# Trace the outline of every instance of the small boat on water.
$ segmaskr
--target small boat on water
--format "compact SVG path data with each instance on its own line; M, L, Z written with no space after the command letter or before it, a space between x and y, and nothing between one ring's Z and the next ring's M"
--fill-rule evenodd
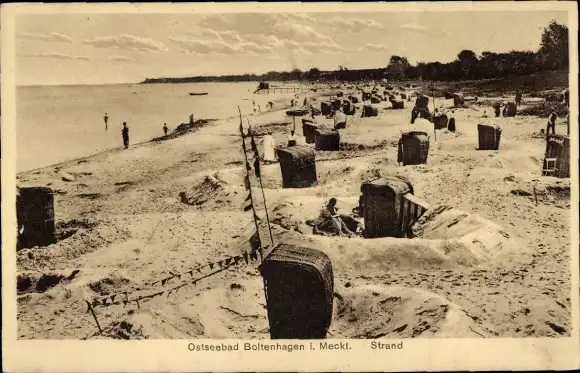
M192 96L197 96L206 95L209 93L205 92L190 92L189 95Z

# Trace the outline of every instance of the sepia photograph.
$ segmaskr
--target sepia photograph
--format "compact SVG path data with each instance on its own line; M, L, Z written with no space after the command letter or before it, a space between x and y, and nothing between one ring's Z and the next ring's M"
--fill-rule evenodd
M408 339L465 339L578 339L577 328L577 211L578 186L577 27L575 6L538 10L531 7L446 10L442 4L431 12L387 7L358 11L353 3L345 12L334 2L311 10L297 2L294 7L233 11L223 3L204 11L116 11L112 4L103 12L93 7L33 12L13 7L9 27L2 17L2 84L9 69L11 90L3 86L2 109L13 113L2 117L2 151L11 146L12 161L2 157L3 270L7 254L15 264L14 280L14 292L16 340L126 341L131 340L188 340L185 351L291 351L312 348L295 341L312 340L316 350L352 350L351 340L368 340L369 350L401 350ZM15 178L15 195L7 199L4 180Z

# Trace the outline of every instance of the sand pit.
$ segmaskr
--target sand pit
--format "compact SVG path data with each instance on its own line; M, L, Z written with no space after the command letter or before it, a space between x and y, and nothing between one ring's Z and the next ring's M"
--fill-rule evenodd
M483 261L500 258L504 255L516 251L520 253L525 250L525 245L507 232L500 226L478 215L472 214L444 205L437 205L428 210L413 227L413 231L416 236L428 239L452 240L457 244L465 246L478 261Z
M450 338L471 338L488 337L489 333L482 327L478 325L458 306L435 294L417 289L394 286L374 285L349 283L349 287L336 291L335 296L335 314L332 326L329 332L334 337L341 338L364 338L368 339L383 338L445 337Z
M369 285L363 282L349 283L348 288L341 285L335 292L333 318L329 332L329 338L401 338L424 337L488 337L489 333L484 326L479 325L462 309L441 296L425 291L397 286ZM102 336L90 336L90 338L137 339L193 338L230 339L268 339L268 321L261 277L253 276L253 278L231 283L223 288L202 291L190 300L179 304L168 304L164 301L151 301L148 310L134 310L110 323Z

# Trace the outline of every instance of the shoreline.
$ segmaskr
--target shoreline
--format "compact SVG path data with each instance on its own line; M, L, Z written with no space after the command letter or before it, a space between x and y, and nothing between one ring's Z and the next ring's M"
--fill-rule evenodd
M118 146L84 156L72 158L47 165L22 171L16 172L16 176L23 176L44 171L51 168L63 168L72 166L79 163L83 163L92 159L96 159L125 150L122 146ZM160 141L165 141L193 134L198 132L200 128L184 133L170 139L163 139L164 136L154 137L148 140L141 141L129 146L129 150ZM202 127L217 125L221 122L228 122L239 118L238 114L224 118L203 118L196 120L196 124L199 121L209 121L210 123ZM244 117L250 117L259 118L275 112L279 112L287 110L291 107L289 105L268 111L264 111L257 113L249 113ZM275 104L285 101L290 101L290 97L280 97L272 100ZM309 98L321 96L320 92L311 92L302 95ZM166 136L171 136L175 131L176 125L173 131Z

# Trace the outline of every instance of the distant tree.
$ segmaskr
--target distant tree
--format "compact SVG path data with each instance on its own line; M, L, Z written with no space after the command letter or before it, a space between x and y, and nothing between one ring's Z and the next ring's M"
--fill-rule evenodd
M405 79L407 70L411 67L406 57L402 57L394 55L390 58L387 68L387 79Z
M315 67L313 67L305 73L305 78L311 80L315 80L319 79L321 74L319 69Z
M469 50L462 50L458 55L457 59L459 63L461 78L474 78L477 74L477 69L479 60L478 60L477 56L473 51Z
M552 21L547 28L544 29L541 38L541 46L539 51L540 59L545 67L554 69L568 67L569 63L568 29L565 25L561 25L554 21Z
M302 71L296 68L292 70L289 75L289 80L300 80L302 76Z

